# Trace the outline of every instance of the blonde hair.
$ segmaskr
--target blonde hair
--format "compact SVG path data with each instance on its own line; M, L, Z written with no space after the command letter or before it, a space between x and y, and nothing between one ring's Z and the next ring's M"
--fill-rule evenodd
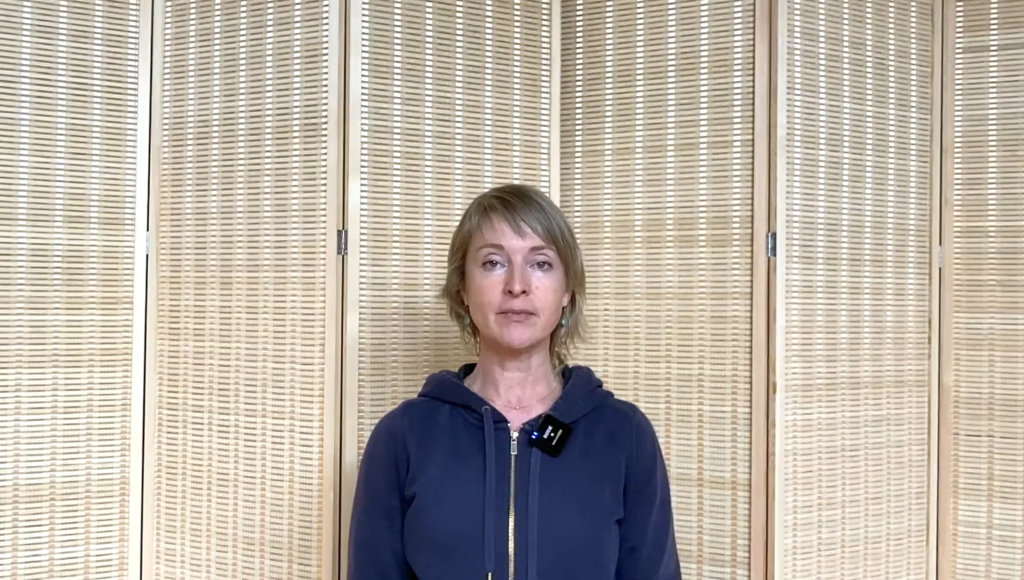
M557 326L552 333L549 346L552 361L557 369L566 364L583 333L583 311L586 281L582 254L572 229L561 210L541 190L525 185L511 184L496 187L477 197L467 208L453 234L449 248L447 276L441 294L446 303L449 316L458 327L464 341L479 350L479 334L469 315L469 310L462 297L465 281L465 268L468 251L474 235L486 225L496 222L505 222L519 237L530 231L555 250L564 269L566 289L570 292L570 299L562 314L567 324Z

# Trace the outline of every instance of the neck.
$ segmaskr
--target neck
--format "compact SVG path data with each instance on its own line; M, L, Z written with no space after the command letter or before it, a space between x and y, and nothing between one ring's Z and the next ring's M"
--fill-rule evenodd
M527 405L549 394L554 398L553 390L557 390L560 384L560 380L553 368L551 358L546 349L529 356L506 357L497 352L481 349L477 365L466 381L467 386L486 400L493 402L497 401L509 405Z

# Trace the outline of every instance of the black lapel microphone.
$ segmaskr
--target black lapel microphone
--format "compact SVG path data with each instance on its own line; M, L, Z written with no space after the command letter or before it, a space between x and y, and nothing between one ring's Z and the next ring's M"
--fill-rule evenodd
M556 418L550 414L546 414L542 418L535 430L531 433L531 438L533 445L549 456L554 457L558 457L564 448L568 440L572 430L570 426Z

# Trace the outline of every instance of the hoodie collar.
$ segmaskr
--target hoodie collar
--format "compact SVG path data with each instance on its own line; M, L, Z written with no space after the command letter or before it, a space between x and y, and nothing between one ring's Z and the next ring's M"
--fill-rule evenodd
M613 397L612 393L604 388L602 382L589 367L581 366L567 366L562 369L563 392L547 413L566 423L571 423L582 417L599 404ZM466 386L465 380L475 369L476 363L463 364L457 371L447 370L438 372L429 376L420 392L418 397L429 398L467 409L474 422L482 422L485 407L490 407L489 403ZM494 409L495 419L501 421L505 419Z

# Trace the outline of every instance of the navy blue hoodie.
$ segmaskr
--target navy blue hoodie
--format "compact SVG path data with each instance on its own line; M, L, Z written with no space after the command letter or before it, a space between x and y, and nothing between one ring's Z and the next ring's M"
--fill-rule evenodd
M457 371L445 371L429 376L419 396L403 403L378 422L368 441L359 471L350 535L348 580L611 580L680 580L667 473L652 423L636 406L614 397L588 367L574 366L563 370L565 389L548 413L571 426L572 432L558 458L547 455L530 443L530 436L539 419L528 421L514 438L508 421L463 383L474 367L468 364Z

